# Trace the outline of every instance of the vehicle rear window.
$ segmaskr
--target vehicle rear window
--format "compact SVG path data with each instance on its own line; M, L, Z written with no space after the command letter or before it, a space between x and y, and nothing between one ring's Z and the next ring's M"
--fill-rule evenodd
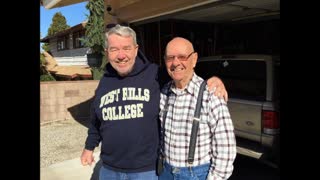
M251 100L264 101L266 98L266 64L264 61L242 60L218 60L214 61L199 61L195 69L196 74L200 76L206 80L212 76L217 76L222 79L226 87L228 94L230 98L237 98Z

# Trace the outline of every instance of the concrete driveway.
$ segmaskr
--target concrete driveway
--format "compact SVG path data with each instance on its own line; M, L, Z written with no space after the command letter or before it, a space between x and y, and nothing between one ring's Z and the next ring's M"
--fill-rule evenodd
M101 162L99 158L99 156L100 152L95 152L94 155L96 162L94 165L90 166L82 166L80 161L80 157L78 158L73 159L60 162L41 169L41 180L98 180L99 170L101 166Z

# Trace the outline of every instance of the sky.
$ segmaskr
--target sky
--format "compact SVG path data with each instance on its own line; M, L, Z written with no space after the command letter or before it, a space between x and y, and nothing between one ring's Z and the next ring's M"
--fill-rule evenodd
M76 25L79 24L87 19L86 13L88 15L89 15L89 11L85 7L88 2L88 1L84 2L66 6L60 8L46 9L42 6L40 6L40 26L41 38L47 36L47 32L52 22L52 19L55 13L60 12L61 12L63 16L65 16L67 24L71 27Z

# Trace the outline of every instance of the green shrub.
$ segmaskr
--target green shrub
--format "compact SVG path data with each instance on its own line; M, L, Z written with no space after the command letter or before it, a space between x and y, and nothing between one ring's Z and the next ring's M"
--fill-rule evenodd
M54 77L52 75L48 74L42 74L44 75L40 75L40 81L56 81Z
M100 68L96 67L92 67L91 69L93 80L100 80L102 77L104 73L104 70Z
M46 64L45 57L41 52L40 54L40 65L45 65Z

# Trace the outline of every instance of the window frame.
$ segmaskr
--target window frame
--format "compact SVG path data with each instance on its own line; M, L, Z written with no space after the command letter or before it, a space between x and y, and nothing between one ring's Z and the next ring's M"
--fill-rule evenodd
M74 32L72 36L73 38L73 48L75 49L82 48L84 47L84 43L78 39L81 38L85 38L85 30L82 30Z
M69 49L69 45L68 38L69 40L69 35L65 35L63 36L59 36L57 39L57 51L69 50L67 49Z

